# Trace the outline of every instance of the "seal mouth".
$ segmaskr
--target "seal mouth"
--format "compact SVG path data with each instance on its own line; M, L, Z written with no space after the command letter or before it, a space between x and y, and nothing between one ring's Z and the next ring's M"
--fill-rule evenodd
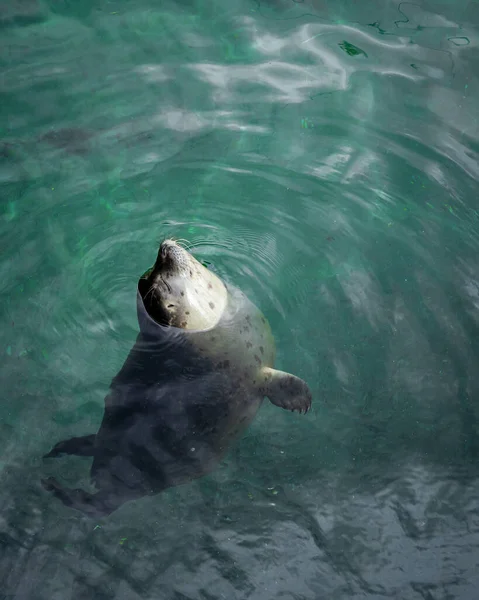
M167 300L172 294L172 288L168 280L168 276L174 272L168 253L163 253L159 252L159 257L154 266L144 273L138 282L138 291L141 297L144 307L150 316L159 324L165 326L171 325L172 316L171 309L175 306Z
M165 326L171 326L171 315L162 302L163 294L164 290L171 290L171 287L161 278L153 278L142 276L138 282L138 289L144 308L151 318L160 325Z
M145 310L158 324L165 326L172 326L175 318L176 304L174 297L173 281L187 271L189 253L174 240L166 239L160 244L156 260L153 266L142 275L138 282L138 291L142 299Z

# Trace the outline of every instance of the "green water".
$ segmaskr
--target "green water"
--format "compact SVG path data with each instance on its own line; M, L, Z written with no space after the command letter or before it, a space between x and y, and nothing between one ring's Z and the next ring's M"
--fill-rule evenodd
M0 523L0 598L24 600L363 599L440 600L476 598L479 584L479 201L479 3L465 0L420 2L303 0L224 0L140 1L0 0L0 288L1 292ZM314 396L314 411L301 417L265 403L254 423L211 476L153 497L129 503L108 518L91 522L45 493L39 479L53 474L66 485L88 487L90 459L41 460L55 441L96 431L102 418L105 392L136 338L136 279L155 259L158 241L169 235L187 239L195 246L195 254L250 297L267 315L277 340L277 366L307 379Z

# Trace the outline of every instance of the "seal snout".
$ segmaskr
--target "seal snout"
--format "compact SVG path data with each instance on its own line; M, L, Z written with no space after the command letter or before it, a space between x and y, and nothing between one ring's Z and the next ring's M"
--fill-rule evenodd
M182 254L182 249L177 243L172 240L164 240L161 244L158 253L156 264L156 267L171 266L177 262Z
M180 248L177 243L173 240L169 239L165 239L160 245L159 251L162 256L162 257L166 257L172 252Z
M159 253L163 258L167 257L168 255L169 254L179 248L179 247L175 241L168 239L166 239L160 244Z

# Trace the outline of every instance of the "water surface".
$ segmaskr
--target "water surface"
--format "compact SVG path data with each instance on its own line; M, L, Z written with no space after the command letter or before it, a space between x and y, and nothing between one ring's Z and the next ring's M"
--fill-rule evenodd
M478 164L479 142L479 8L476 1L392 2L340 0L132 1L0 0L0 256L2 405L0 409L0 595L21 600L84 599L335 599L470 600L479 586L478 418L479 368ZM90 460L73 457L47 463L40 458L58 440L95 432L102 417L104 394L136 338L136 279L153 262L159 240L169 235L190 240L197 255L226 280L242 288L267 316L277 339L277 366L307 379L314 394L314 411L304 418L265 403L254 423L214 474L196 482L126 505L107 519L91 522L46 495L39 479L53 474L69 486L88 486Z

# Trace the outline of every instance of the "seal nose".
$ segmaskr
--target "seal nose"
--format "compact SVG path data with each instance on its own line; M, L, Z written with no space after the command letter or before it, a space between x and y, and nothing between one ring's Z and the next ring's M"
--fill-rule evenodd
M170 262L174 259L176 252L177 246L175 242L171 240L166 240L161 243L158 254L157 260L157 264L164 265Z

